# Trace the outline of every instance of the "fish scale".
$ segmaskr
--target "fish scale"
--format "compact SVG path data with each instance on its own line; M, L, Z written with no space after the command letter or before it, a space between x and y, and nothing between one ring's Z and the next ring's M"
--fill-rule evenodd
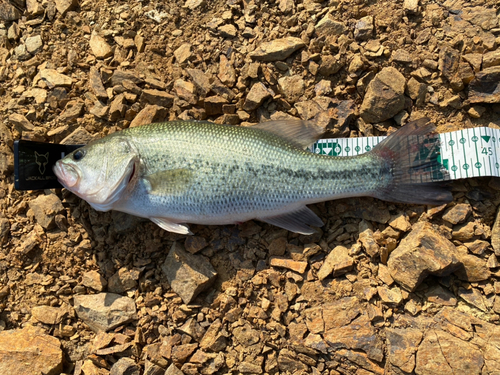
M411 181L412 173L424 174L429 161L419 160L414 166L404 157L404 149L419 137L432 137L434 126L422 120L407 125L366 154L348 157L335 157L315 154L305 150L319 135L318 128L307 122L283 120L270 122L251 127L240 127L193 121L178 121L146 125L114 133L73 152L57 163L54 171L63 185L87 201L99 211L113 209L149 218L165 229L180 233L189 233L184 223L211 224L229 224L258 219L300 233L309 234L313 232L310 226L321 226L322 222L306 205L312 203L347 197L370 196L397 202L440 203L450 199L450 193L435 185L420 184L418 196Z

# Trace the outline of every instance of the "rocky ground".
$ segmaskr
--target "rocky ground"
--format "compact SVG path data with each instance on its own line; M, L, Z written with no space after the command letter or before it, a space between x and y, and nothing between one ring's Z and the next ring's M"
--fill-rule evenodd
M185 1L0 0L0 374L356 374L500 374L500 218L496 216L500 198L500 182L491 178L456 181L452 185L454 202L442 207L391 204L371 199L344 199L311 207L327 224L312 236L298 235L258 222L222 227L192 226L193 237L166 233L152 223L119 213L98 213L66 190L19 192L13 189L13 138L80 144L120 129L166 119L205 119L221 123L246 125L270 119L294 118L315 119L332 137L384 135L410 120L428 116L441 132L479 126L500 127L500 30L497 0L373 0Z

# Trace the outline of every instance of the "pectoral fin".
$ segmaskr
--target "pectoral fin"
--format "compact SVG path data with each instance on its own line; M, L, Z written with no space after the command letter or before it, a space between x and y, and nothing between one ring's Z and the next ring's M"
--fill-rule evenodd
M144 179L148 188L148 192L153 195L176 195L184 193L188 190L192 182L193 175L193 171L186 169L175 169L171 170L167 170L148 175Z
M312 211L308 207L304 206L297 210L276 216L256 218L259 220L297 233L308 235L315 233L315 230L310 227L309 225L320 227L324 225L321 219Z
M187 234L191 235L193 234L189 229L187 225L186 225L175 223L165 218L151 218L149 219L163 229L170 232L181 234Z

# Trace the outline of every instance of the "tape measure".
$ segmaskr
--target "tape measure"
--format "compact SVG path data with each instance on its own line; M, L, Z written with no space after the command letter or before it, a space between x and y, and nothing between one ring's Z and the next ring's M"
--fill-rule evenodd
M500 151L500 130L486 127L480 127L439 134L440 144L441 142L439 153L434 156L440 165L449 172L449 179L454 180L475 177L493 176L500 177L500 161L498 156ZM320 139L312 146L311 151L318 154L334 156L350 156L359 155L371 150L386 137L380 136L378 137L344 138L336 139ZM432 173L431 181L444 181L443 174L437 168L436 173ZM433 155L422 155L428 157L433 158ZM425 153L425 149L420 151Z

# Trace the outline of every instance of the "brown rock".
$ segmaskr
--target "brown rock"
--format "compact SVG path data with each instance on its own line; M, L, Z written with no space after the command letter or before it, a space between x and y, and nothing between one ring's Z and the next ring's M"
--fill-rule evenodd
M359 301L356 297L346 297L337 301L330 303L324 305L320 320L324 321L325 327L324 326L325 331L336 330L334 329L348 325L358 316L362 313L363 308Z
M130 298L111 293L101 293L93 295L78 295L74 296L74 307L78 317L84 321L90 328L96 332L103 331L108 331L132 320L135 319L136 309L134 301Z
M492 228L491 235L491 244L495 252L495 256L500 256L500 207L497 211L494 223Z
M335 353L344 358L348 359L351 362L356 364L367 371L367 373L372 374L377 374L382 375L385 373L383 368L375 362L369 359L367 355L363 353L349 350L342 349Z
M225 349L227 345L227 341L225 336L221 332L222 324L220 319L216 319L208 328L200 342L200 347L205 350L208 350L216 353L221 351Z
M281 350L278 356L278 366L280 370L284 373L293 373L302 371L307 373L309 369L307 365L298 359L294 353L284 353L284 350Z
M431 224L424 222L419 222L413 226L413 229L407 237L402 240L400 244L391 254L387 264L392 277L397 282L409 291L413 291L428 274L442 276L448 274L456 270L459 262L455 255L457 250L453 244L434 229Z
M476 74L475 78L470 82L469 87L468 99L469 103L500 103L500 66L492 66L494 67L487 68Z
M233 334L237 341L242 345L246 347L256 344L260 341L260 335L258 331L252 328L250 324L247 323L243 326L237 327L233 330Z
M479 350L472 344L458 339L448 333L441 330L428 330L424 338L417 351L415 372L418 374L439 375L468 374L472 375L477 374L481 374L481 370L484 364L483 356Z
M29 207L33 210L36 220L42 227L46 229L51 229L56 225L54 220L56 215L64 211L64 207L60 199L54 194L48 195L40 195L35 199L29 202ZM47 167L42 165L38 168L45 168Z
M108 99L108 96L101 79L101 76L98 69L96 67L92 67L90 68L89 77L89 83L90 87L98 99L104 101Z
M380 71L368 85L367 91L360 109L360 115L366 123L377 123L391 118L404 109L405 103L404 93L406 84L404 76L396 69L392 67L386 67Z
M331 250L326 258L322 266L318 272L318 278L322 280L329 276L333 271L333 277L336 277L345 273L352 269L354 262L353 258L349 256L349 250L342 246L338 246Z
M78 0L55 0L56 8L59 13L61 13L61 15L65 15L68 11L75 9L78 5Z
M415 105L417 106L421 106L424 104L427 91L427 85L423 83L418 82L415 78L411 77L409 81L407 86L406 93L409 97L415 101Z
M42 323L51 325L58 324L62 321L63 317L68 313L68 310L60 307L42 306L34 306L31 311L32 316L37 320Z
M224 98L220 96L211 96L205 98L205 110L208 116L216 115L224 113L223 112L223 108L222 110L223 105L228 103L228 101Z
M187 237L184 243L185 248L189 253L194 254L200 251L206 247L207 246L207 242L204 237L196 236L191 236Z
M63 122L74 122L81 116L84 111L85 106L84 102L83 102L79 100L75 100L67 103L64 110L59 116L59 120Z
M382 342L374 329L370 324L367 315L363 315L350 324L346 326L335 328L325 332L323 336L325 340L334 350L342 348L354 349L358 349L363 351L367 354L369 358L379 362L383 360L384 356Z
M318 35L340 35L345 33L348 29L346 25L343 22L335 20L332 13L328 12L316 25L315 28Z
M109 278L108 283L108 289L110 292L119 294L131 289L135 287L137 284L136 280L138 279L139 275L137 271L131 271L124 267L118 270L114 275Z
M360 18L357 22L355 26L354 35L355 39L360 40L365 40L370 38L373 32L374 27L373 16L367 16Z
M268 42L264 42L254 51L250 55L253 59L263 61L280 61L285 59L293 53L299 49L305 46L305 44L300 38L292 37L287 37L282 39L278 39Z
M410 328L404 329L397 328L395 329L387 329L386 332L388 364L396 367L407 373L412 373L415 367L415 353L417 352L417 348L424 336L420 330Z
M91 49L93 54L99 59L104 59L111 56L113 54L113 50L111 46L107 43L106 39L101 36L95 31L93 31L90 38L89 43Z
M8 122L13 125L23 130L32 130L34 129L34 125L24 116L20 114L14 113L15 114L11 114L8 118Z
M168 108L172 106L174 100L174 96L164 91L153 89L145 89L142 94L140 98L141 103L145 103L159 106L163 107Z
M22 14L18 9L8 2L4 2L0 3L0 18L1 20L9 22L18 20L21 16Z
M261 105L263 101L269 98L274 96L274 92L266 87L263 83L257 81L251 88L249 92L246 97L245 101L242 108L246 111L251 111L257 109Z
M179 295L185 303L191 303L196 297L196 296L210 286L216 278L217 274L210 263L205 257L188 253L180 243L174 242L166 259L162 266L162 270L167 277L173 291Z
M447 221L453 224L457 224L464 221L470 213L471 213L472 209L470 205L465 203L461 203L456 205L445 212L442 218Z
M99 292L100 292L104 289L107 284L106 280L103 278L99 272L93 270L91 271L85 272L82 276L82 285L93 289Z
M467 289L463 288L459 288L458 291L458 296L460 297L468 303L472 305L485 312L489 311L488 310L486 306L485 299L485 298L481 292L475 288L471 288Z
M64 74L59 73L54 69L44 69L40 71L40 78L46 82L50 88L57 87L70 87L72 84L72 79Z
M139 112L131 123L129 127L134 127L153 123L158 122L164 121L167 115L167 111L166 108L156 105L150 105L148 104Z
M140 367L136 364L134 360L130 358L121 358L116 362L114 363L110 370L109 375L140 375Z
M393 304L397 305L398 304L403 300L403 297L401 292L399 288L395 287L391 289L387 286L383 285L376 288L381 299L384 303Z
M27 326L22 329L0 331L0 373L12 375L36 375L40 374L57 375L61 373L63 369L63 353L60 347L59 340L44 333L41 329L31 326Z
M294 271L300 274L304 273L307 267L308 263L304 261L295 261L288 258L274 257L272 257L269 262L270 266L286 268Z
M454 272L461 280L472 282L476 282L486 280L490 278L491 272L487 266L486 261L474 255L468 254L465 252L458 251L456 254L461 264L460 268Z
M185 81L181 79L177 79L174 83L174 89L178 97L187 101L188 103L193 105L197 103L197 99L195 95L195 87L193 83Z
M284 94L286 98L290 103L294 103L299 100L299 98L303 95L305 86L304 81L300 75L293 75L291 76L286 76L279 79L278 82L280 91Z
M176 59L179 64L182 64L186 62L190 59L192 55L191 44L187 43L184 43L174 51L174 55Z
M196 87L200 95L205 96L207 95L210 90L211 85L210 84L209 77L199 69L186 69L187 74L188 73Z
M425 294L429 302L436 303L445 306L454 306L457 304L457 300L454 295L454 294L438 285L433 285Z
M119 86L119 85L123 86L125 80L131 81L135 84L138 85L143 83L143 80L137 76L134 72L121 70L115 70L112 75L110 79L111 86Z

